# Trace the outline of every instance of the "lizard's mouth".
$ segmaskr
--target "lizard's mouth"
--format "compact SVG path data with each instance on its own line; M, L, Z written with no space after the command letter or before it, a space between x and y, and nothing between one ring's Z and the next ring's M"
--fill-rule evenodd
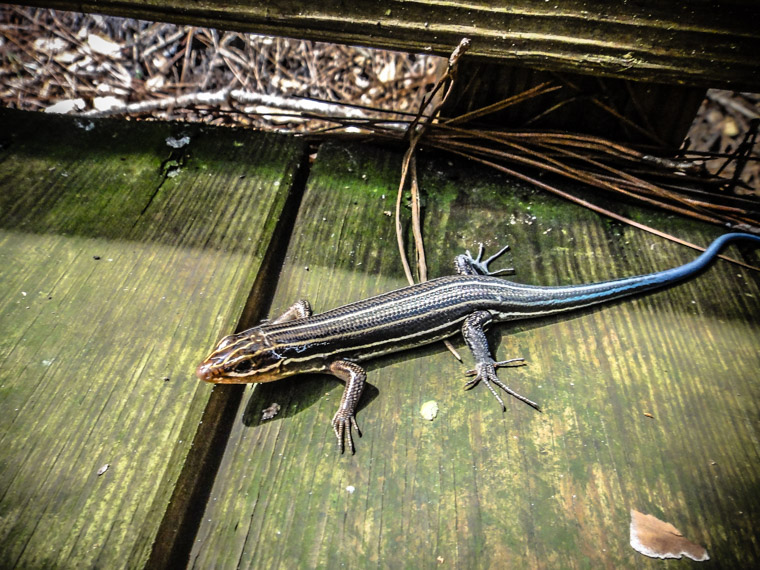
M207 382L213 381L215 376L214 372L214 368L211 363L205 361L197 366L195 373L198 378Z

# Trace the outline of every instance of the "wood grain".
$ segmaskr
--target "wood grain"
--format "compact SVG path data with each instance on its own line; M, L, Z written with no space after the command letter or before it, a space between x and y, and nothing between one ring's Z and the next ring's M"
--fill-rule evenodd
M192 376L193 367L220 332L235 326L264 255L303 152L300 144L288 138L194 125L94 121L2 110L0 120L0 296L0 567L105 568L141 567L146 559L212 389ZM167 139L188 137L188 145L173 150Z
M498 358L525 356L529 365L499 373L510 386L543 406L543 414L511 399L505 414L483 386L462 391L470 355L460 364L439 344L377 360L368 366L370 384L357 417L363 433L355 456L338 454L330 424L343 388L331 376L306 376L249 388L236 420L189 562L193 568L396 567L509 567L526 568L655 566L628 546L631 507L670 521L724 565L752 565L760 561L755 535L758 522L758 395L760 299L756 277L722 262L697 279L662 292L561 318L532 321L496 329L491 335ZM427 158L424 162L424 229L431 276L448 274L454 255L483 241L490 252L507 242L514 248L504 263L516 266L516 281L549 285L593 281L672 267L693 258L693 253L600 219L590 213L461 162ZM329 145L321 147L308 184L275 297L272 315L304 297L319 311L405 284L394 246L392 207L401 156L371 147ZM630 211L630 215L706 244L715 231L679 222L650 212ZM420 406L433 399L441 409L433 422L420 417ZM276 419L261 422L261 411L276 402L283 407Z

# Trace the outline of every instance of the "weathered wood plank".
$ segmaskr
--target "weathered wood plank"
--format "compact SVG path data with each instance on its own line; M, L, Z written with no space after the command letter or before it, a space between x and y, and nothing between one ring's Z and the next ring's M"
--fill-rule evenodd
M212 389L193 378L193 364L220 332L235 326L267 248L302 154L302 146L289 138L192 125L88 121L0 110L0 287L0 567L99 568L141 567L145 561ZM188 138L186 146L172 149L167 138Z
M756 92L760 83L760 67L755 56L760 50L760 34L755 23L760 15L756 3L749 0L732 0L721 4L647 1L616 3L612 9L607 3L590 4L584 0L559 0L550 3L533 0L518 0L507 3L496 0L460 3L437 0L421 2L378 2L371 0L309 2L304 0L270 2L231 0L224 2L188 2L184 0L104 0L90 1L56 0L25 0L22 4L214 27L226 29L448 56L463 36L473 39L471 54L478 57L532 67L662 83L714 86L728 85Z
M755 540L760 500L754 491L760 481L757 372L760 367L760 295L754 275L721 262L702 277L666 291L566 317L501 327L492 335L498 358L525 356L528 366L501 372L502 380L543 406L543 414L511 399L506 414L482 385L467 393L461 389L471 356L461 365L439 345L378 360L368 366L370 387L357 418L363 433L356 456L339 456L330 424L343 388L329 376L302 376L249 389L232 432L190 560L193 568L402 567L528 567L621 567L661 565L637 555L628 545L630 507L670 520L691 538L703 542L722 565L751 566L760 562L760 551ZM551 285L593 281L667 268L694 258L694 253L602 220L588 212L462 164L437 159L425 166L425 230L431 276L448 274L454 255L483 241L490 250L510 242L518 281ZM322 147L311 174L274 302L273 315L301 297L310 299L318 311L404 284L395 249L391 210L400 157L390 152L353 146ZM629 213L705 244L716 232L647 212ZM434 422L423 420L418 411L427 400L435 400L441 409ZM275 401L283 407L278 418L261 423L261 411Z

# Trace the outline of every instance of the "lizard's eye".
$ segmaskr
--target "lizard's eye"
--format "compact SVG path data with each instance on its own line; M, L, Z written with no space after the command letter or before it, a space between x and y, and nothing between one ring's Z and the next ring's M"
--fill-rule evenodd
M234 372L240 374L245 374L250 372L252 368L252 362L248 359L244 359L246 360L242 360L235 365L233 369Z

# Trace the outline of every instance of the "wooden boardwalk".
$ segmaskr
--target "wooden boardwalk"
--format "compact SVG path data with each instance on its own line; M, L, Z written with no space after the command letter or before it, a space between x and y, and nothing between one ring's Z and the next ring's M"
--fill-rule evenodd
M194 125L97 121L0 111L0 504L0 567L71 568L173 567L187 554L191 568L401 567L524 568L660 566L629 548L629 509L657 515L703 545L722 567L759 565L760 456L760 279L749 271L720 262L701 277L669 290L568 316L496 328L490 336L499 358L526 357L528 366L500 372L503 381L543 406L543 414L511 399L505 414L484 387L462 391L470 357L460 364L440 344L378 360L368 366L370 384L357 418L363 433L355 456L338 454L330 424L343 387L330 376L303 376L254 388L216 390L193 377L194 367L220 336L264 316L306 297L318 311L404 285L395 243L393 211L401 154L365 145L324 143L310 166L306 147L293 138ZM449 274L454 256L483 242L490 252L509 242L513 249L503 262L515 267L517 281L549 285L594 281L668 268L692 259L695 253L623 226L460 161L423 155L424 227L430 276ZM707 244L720 231L631 207L626 214L698 243ZM433 422L420 417L420 405L433 399L440 409ZM261 422L261 410L276 402L283 408L275 419ZM758 252L744 252L757 265Z

